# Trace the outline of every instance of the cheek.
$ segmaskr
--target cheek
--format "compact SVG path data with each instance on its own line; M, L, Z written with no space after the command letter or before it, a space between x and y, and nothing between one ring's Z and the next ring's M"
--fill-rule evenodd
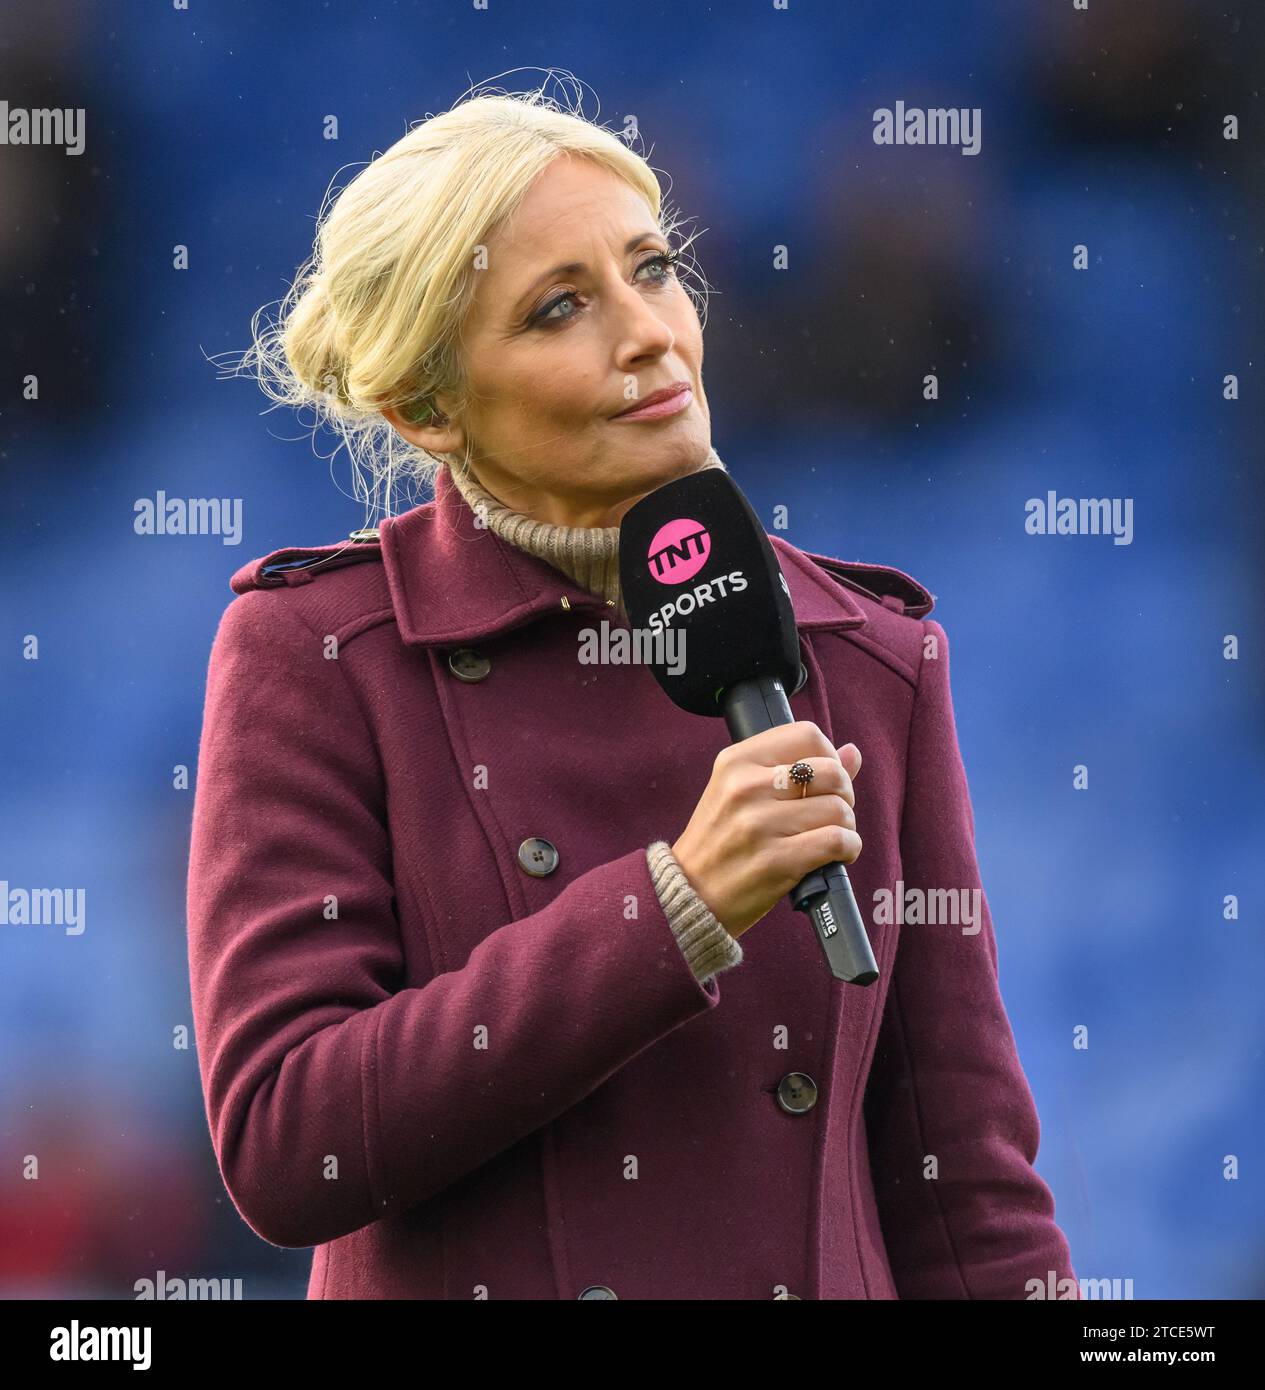
M691 360L702 361L703 344L701 323L693 303L682 289L680 296L680 302L675 308L669 320L677 342L677 350Z
M577 359L578 353L568 354L564 347L547 353L533 354L530 360L517 362L494 374L487 374L477 387L480 413L486 423L511 429L530 428L533 422L552 424L593 415L595 398L600 396L602 385L589 363Z

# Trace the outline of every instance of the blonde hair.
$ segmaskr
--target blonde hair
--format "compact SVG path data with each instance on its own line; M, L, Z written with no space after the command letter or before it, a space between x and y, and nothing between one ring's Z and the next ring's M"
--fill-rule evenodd
M370 161L336 197L332 183L323 201L313 248L272 318L267 304L252 317L252 344L227 374L249 373L275 403L315 411L314 433L323 423L340 436L351 460L355 494L366 502L366 525L392 511L400 485L432 486L441 467L469 461L432 454L407 442L379 412L385 407L409 408L443 394L455 403L449 414L456 419L472 404L461 355L461 328L476 291L479 253L495 229L513 213L538 175L562 153L587 158L611 171L643 195L661 231L673 246L678 222L663 203L656 173L622 136L583 116L578 89L573 106L544 94L548 81L522 93L470 90L452 109L414 124L403 138ZM693 272L696 263L683 257L682 267ZM705 316L705 296L694 301ZM693 237L675 247L684 253Z

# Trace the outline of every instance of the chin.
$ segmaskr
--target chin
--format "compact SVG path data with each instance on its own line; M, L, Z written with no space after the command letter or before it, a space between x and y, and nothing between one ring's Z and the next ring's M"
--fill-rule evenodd
M646 448L641 451L630 469L630 475L649 480L648 486L657 486L694 471L701 466L703 459L696 444L675 443L670 446L665 443L658 448Z
M709 433L705 425L700 429L700 422L682 419L672 429L653 425L628 428L629 438L625 443L622 457L616 465L625 495L640 497L660 486L701 469L711 449Z

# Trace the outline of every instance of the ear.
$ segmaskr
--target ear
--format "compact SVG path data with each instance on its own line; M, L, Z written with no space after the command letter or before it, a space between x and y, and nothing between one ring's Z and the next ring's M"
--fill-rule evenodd
M381 410L384 417L406 441L432 453L444 455L464 453L466 443L464 429L442 417L423 423L417 423L408 419L400 409L393 407Z

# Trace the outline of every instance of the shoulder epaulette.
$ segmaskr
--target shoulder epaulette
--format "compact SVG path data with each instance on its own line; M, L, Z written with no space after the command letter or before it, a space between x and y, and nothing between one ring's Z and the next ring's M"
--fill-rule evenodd
M230 589L239 594L255 589L307 583L325 572L344 566L382 558L378 528L353 531L345 542L325 546L284 548L251 561L236 572L230 580Z
M846 587L909 617L922 618L934 608L935 596L915 579L894 567L858 562L848 562L804 551L807 557Z

